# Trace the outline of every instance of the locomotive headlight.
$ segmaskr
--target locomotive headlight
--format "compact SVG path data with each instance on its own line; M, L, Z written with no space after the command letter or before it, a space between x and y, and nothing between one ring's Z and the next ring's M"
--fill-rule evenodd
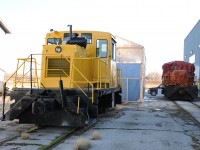
M63 50L62 49L60 46L57 46L55 49L56 52L59 53Z

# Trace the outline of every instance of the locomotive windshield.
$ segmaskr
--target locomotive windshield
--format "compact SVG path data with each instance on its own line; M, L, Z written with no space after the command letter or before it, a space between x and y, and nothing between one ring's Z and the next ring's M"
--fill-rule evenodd
M87 40L87 44L91 44L92 42L92 34L90 33L82 33L81 36L82 37L86 39ZM64 41L68 41L69 39L69 33L64 33ZM74 37L75 34L78 34L76 33L72 33L72 37Z
M70 34L68 33L64 33L64 41L68 41L70 37ZM75 37L73 36L79 34L77 33L72 33L72 37Z
M83 33L82 32L81 37L83 37L87 40L87 44L91 44L92 42L92 34L90 33Z
M48 38L47 43L47 45L58 45L62 43L62 42L61 38Z

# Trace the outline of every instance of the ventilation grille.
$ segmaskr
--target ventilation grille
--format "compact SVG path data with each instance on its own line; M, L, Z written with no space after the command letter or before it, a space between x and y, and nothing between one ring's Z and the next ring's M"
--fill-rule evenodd
M48 58L48 64L47 77L65 77L69 76L70 70L70 63L64 58Z

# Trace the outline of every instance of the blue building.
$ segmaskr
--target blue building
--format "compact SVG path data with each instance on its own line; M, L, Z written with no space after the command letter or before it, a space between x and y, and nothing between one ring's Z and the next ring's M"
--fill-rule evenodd
M123 102L132 101L137 101L142 102L144 97L145 85L145 73L146 59L145 55L144 46L141 45L125 39L121 37L117 36L116 35L117 45L117 52L116 59L117 65L122 71L122 100Z
M189 33L184 40L184 61L187 62L193 63L195 66L195 71L196 81L198 81L198 87L200 86L199 81L200 83L200 19Z

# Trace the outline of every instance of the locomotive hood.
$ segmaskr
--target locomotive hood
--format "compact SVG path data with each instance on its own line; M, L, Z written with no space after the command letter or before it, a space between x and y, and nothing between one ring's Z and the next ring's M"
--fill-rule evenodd
M194 64L188 63L189 62L179 61L173 61L163 64L162 68L163 70L163 75L169 74L170 73L174 71L175 70L184 70L189 74L193 75L195 70L195 68Z

